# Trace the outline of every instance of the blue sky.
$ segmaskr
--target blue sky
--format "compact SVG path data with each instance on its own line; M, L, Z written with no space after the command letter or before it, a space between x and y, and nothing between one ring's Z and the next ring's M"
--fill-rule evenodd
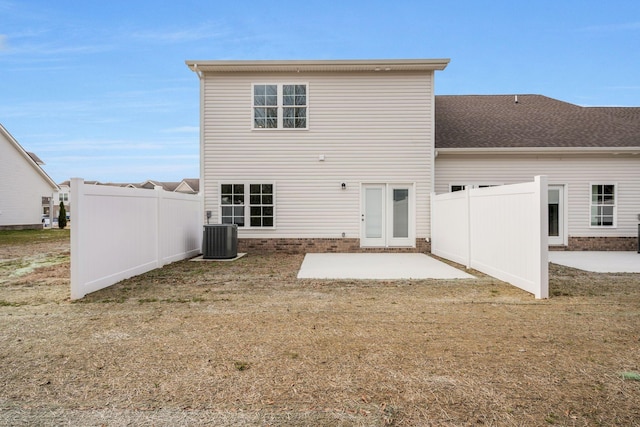
M472 1L355 1L249 1L179 1L121 0L100 1L0 0L0 122L28 151L36 152L46 163L45 169L57 183L75 176L99 181L140 182L149 179L172 181L199 176L199 82L183 62L188 59L340 59L451 58L449 67L436 75L436 94L541 94L582 105L640 106L640 0Z

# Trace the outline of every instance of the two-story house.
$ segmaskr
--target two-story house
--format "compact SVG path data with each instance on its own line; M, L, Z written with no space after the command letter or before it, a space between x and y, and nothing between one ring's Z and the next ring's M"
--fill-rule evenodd
M430 194L434 189L434 73L447 67L449 59L422 59L418 60L242 61L187 61L187 65L201 78L201 191L204 195L205 207L215 222L238 224L241 249L283 249L289 251L349 251L373 248L407 248L411 250L425 250L430 233Z
M469 186L478 187L532 181L535 175L549 176L549 244L562 249L634 249L637 244L636 226L640 216L640 108L586 108L538 95L434 96L434 72L446 69L449 59L421 59L417 60L187 61L187 66L199 76L201 95L201 183L206 209L214 222L238 224L241 250L283 249L290 252L388 250L428 251L430 244L430 194L459 190Z

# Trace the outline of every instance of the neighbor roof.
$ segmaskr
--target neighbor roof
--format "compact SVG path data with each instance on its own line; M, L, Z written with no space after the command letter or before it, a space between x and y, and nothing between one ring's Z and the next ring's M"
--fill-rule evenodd
M28 152L26 153L40 166L45 165L45 164L35 153L26 151Z
M197 178L184 178L181 183L185 183L187 185L195 192L199 192L199 179Z
M436 149L505 148L590 148L640 147L640 108L608 107L583 107L540 95L449 95L436 97L435 117L436 123Z

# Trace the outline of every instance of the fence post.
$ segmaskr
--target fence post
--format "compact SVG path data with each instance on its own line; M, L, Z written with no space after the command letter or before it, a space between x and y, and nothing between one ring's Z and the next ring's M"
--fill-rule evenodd
M156 236L156 262L157 268L161 268L164 264L163 259L164 257L163 252L164 238L165 240L162 223L163 219L163 188L160 186L154 186L154 188L156 199L156 219L157 223Z
M538 231L539 236L536 240L536 244L540 246L536 249L537 259L536 265L539 266L536 272L539 292L535 292L535 298L540 299L544 299L548 298L548 181L547 176L535 176L534 180L536 184L536 198L539 202L537 213L537 223L541 225Z
M73 219L71 222L71 258L71 279L70 294L71 300L79 299L85 296L84 287L84 281L87 279L84 277L85 255L81 249L83 246L81 240L83 237L82 229L84 217L84 180L81 178L72 178L70 183L71 189L71 198L73 205ZM50 215L50 225L53 226L53 214L51 210Z
M466 266L467 270L471 268L472 255L472 238L471 240L472 232L472 220L471 222L472 209L471 202L472 204L471 193L472 189L468 186L465 186L464 193L465 191L465 210L467 226L467 235Z
M434 249L434 240L433 242L434 231L435 217L434 219L435 211L435 199L436 193L431 191L430 196L430 223L428 241L430 244L430 252L433 253ZM202 211L203 205L201 208L201 213ZM640 245L639 250L640 252Z

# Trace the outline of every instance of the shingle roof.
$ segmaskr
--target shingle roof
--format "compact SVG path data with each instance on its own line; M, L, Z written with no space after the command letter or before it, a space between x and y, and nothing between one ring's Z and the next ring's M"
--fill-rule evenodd
M181 182L184 182L190 186L195 193L199 192L199 179L197 178L186 178Z
M597 111L603 113L609 114L613 116L621 119L633 121L637 123L640 123L640 107L589 107L586 109Z
M519 147L523 148L602 147L640 147L640 108L632 107L583 107L540 95L517 95L517 103L515 95L449 95L436 97L436 148L508 148Z

